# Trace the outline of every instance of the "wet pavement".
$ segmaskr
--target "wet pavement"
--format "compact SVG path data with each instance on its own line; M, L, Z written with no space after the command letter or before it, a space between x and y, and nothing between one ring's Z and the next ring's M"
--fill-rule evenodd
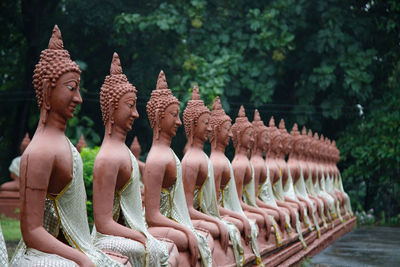
M400 228L390 227L362 227L356 229L337 240L328 247L312 258L310 262L312 266L325 267L329 267L338 266L343 267L347 266L356 267L383 266L387 267L396 266L400 266Z

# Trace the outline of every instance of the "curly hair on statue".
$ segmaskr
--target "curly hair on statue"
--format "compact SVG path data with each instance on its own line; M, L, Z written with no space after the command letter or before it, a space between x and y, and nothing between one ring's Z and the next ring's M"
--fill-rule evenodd
M226 114L222 107L222 105L219 96L218 96L214 99L213 108L211 112L210 122L209 122L212 129L209 135L210 142L213 142L216 136L216 132L218 132L221 125L227 121L231 122L232 121L230 117Z
M37 103L39 108L41 108L43 104L43 85L45 80L48 81L51 89L55 89L57 80L65 73L70 72L76 72L79 74L81 74L79 67L75 62L71 60L68 50L63 49L63 42L60 31L57 25L55 25L53 30L52 35L47 48L41 52L39 63L35 67L33 78L33 85L36 93Z
M158 110L159 119L163 119L165 114L164 113L168 106L175 104L179 105L179 102L177 98L173 96L171 91L168 87L165 75L162 69L158 77L156 89L152 91L150 99L147 104L146 109L150 123L151 128L154 130L157 123L156 120L156 114Z
M238 115L239 116L235 119L235 123L232 126L232 133L233 137L232 138L235 149L238 147L242 134L244 133L247 128L252 128L253 126L249 121L247 117L246 116L244 108L242 104L239 110Z
M196 85L193 89L192 95L192 99L188 101L187 105L183 113L183 119L186 136L189 138L193 133L193 131L192 127L196 127L197 123L197 121L201 115L205 113L210 114L210 110L205 106L203 101L200 98L199 89Z
M121 97L127 93L132 92L136 95L137 91L135 87L129 82L126 76L122 73L122 69L120 61L118 54L114 52L112 61L110 69L110 75L106 76L103 84L100 90L100 102L102 114L102 118L105 126L110 119L112 120L112 114L114 110L118 108L118 103Z

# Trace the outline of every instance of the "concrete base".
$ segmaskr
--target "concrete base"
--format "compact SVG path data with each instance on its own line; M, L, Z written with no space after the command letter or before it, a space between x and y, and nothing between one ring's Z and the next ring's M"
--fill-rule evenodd
M7 218L8 217L19 219L19 209L20 207L19 192L15 191L0 191L0 214L4 214Z

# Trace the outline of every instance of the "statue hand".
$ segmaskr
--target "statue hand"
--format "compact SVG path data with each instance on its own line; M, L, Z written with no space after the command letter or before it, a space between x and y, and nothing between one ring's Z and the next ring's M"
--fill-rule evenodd
M246 245L249 244L249 243L251 239L251 227L249 221L246 219L244 219L243 222L244 232L245 236L244 237L246 244Z
M279 211L278 214L279 214L280 226L281 230L283 231L285 228L285 221L286 223L285 214L283 212Z

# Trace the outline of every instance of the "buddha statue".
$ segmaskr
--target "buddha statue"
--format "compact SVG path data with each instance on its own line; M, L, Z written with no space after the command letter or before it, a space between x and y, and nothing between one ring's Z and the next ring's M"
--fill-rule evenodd
M269 149L266 155L266 163L268 167L269 172L272 185L272 191L275 197L275 201L279 207L284 209L290 214L291 220L291 224L296 230L298 237L304 248L308 247L307 246L303 237L303 233L301 227L301 222L300 218L304 218L304 211L303 207L298 205L298 203L294 203L288 199L285 195L283 180L283 172L281 167L279 163L282 159L280 158L282 153L283 146L282 145L282 133L275 125L274 117L270 118L269 125L271 140L271 144Z
M109 74L105 79L100 91L100 101L103 121L105 126L105 133L104 138L94 163L93 174L93 210L95 227L92 234L96 246L102 249L116 252L127 256L132 266L178 266L178 251L173 242L169 242L169 246L165 243L154 238L148 231L142 208L142 201L140 191L140 174L137 160L125 143L127 133L132 129L132 124L139 116L136 108L137 90L127 79L123 73L119 57L114 53Z
M17 156L19 157L14 158L11 163L9 167L10 177L12 180L1 185L0 187L0 191L19 191L19 187L20 181L19 177L20 173L20 166L21 156ZM27 132L20 145L20 155L22 155L29 144L31 140L30 141L29 135Z
M173 151L170 147L172 137L175 136L177 128L182 125L179 115L179 102L173 95L167 84L164 72L161 71L158 78L156 89L152 91L151 96L146 108L150 124L153 130L153 142L146 161L143 178L145 188L144 197L144 201L146 220L149 226L164 230L166 237L172 240L177 246L180 253L180 264L183 266L195 266L198 262L199 255L203 266L212 266L213 262L212 255L212 239L206 231L199 233L194 227L191 220L186 202L182 178L181 163Z
M336 145L336 141L332 141L332 153L330 153L331 157L331 162L335 178L335 182L334 187L335 185L335 190L339 192L343 197L344 201L344 207L346 214L347 215L351 217L353 214L351 206L350 198L346 192L344 191L341 174L337 166L337 164L340 159L340 152Z
M333 170L329 162L330 154L330 140L326 137L324 141L322 144L323 149L321 151L322 155L321 156L321 162L323 170L323 176L325 176L321 180L324 185L325 192L327 192L334 200L336 211L336 213L338 217L341 222L344 222L341 209L343 202L342 204L342 199L340 195L335 193L333 187Z
M268 152L271 142L271 136L269 133L269 129L264 124L257 109L254 112L254 119L252 123L255 133L254 139L255 140L251 155L251 162L254 168L255 199L257 206L268 209L272 212L275 220L279 222L281 231L286 230L290 236L292 232L290 221L289 212L279 208L275 200L272 190L272 184L270 178L270 174L268 165L265 162L263 158L263 154Z
M87 146L83 133L82 133L78 142L76 145L76 149L77 149L80 154L82 149L82 148L87 147Z
M280 172L282 176L282 182L283 190L285 197L286 201L297 205L300 211L303 210L303 214L302 215L304 224L310 231L315 230L311 224L308 213L308 210L312 210L311 209L307 202L304 202L298 199L294 189L294 184L298 181L294 181L291 172L291 170L285 159L286 157L291 151L293 147L292 137L288 133L286 129L285 124L282 118L279 124L279 130L282 136L282 148L279 153L277 158L278 168L280 168Z
M289 155L288 164L293 181L294 190L297 198L299 200L306 204L308 209L308 214L310 214L314 225L316 229L318 237L319 238L321 237L321 233L319 223L316 217L316 203L312 200L309 197L306 189L304 176L307 171L308 173L308 166L304 164L304 154L305 150L308 146L308 137L300 134L297 124L295 123L290 134L292 141L292 148Z
M326 210L323 201L317 197L314 187L313 178L312 180L313 173L312 156L314 152L313 137L312 132L313 131L309 130L307 136L303 135L306 139L306 145L302 148L304 148L302 155L303 155L302 159L304 159L299 163L303 165L302 170L303 168L305 186L308 197L313 201L316 207L317 211L319 217L322 221L323 226L327 229L328 227L326 220Z
M252 256L247 256L252 252L254 255L256 260L256 264L261 265L262 263L257 241L258 232L257 227L254 221L249 219L242 209L236 188L235 180L231 163L225 155L225 148L229 145L229 141L232 135L231 130L231 119L225 112L222 107L219 97L217 96L214 101L213 107L209 124L210 124L211 130L209 137L211 144L211 150L210 159L212 164L214 175L215 186L218 202L218 209L223 219L232 223L238 228L244 241L242 243L245 252L246 260Z
M203 146L211 130L209 122L210 118L210 111L200 99L199 88L195 86L192 93L192 99L188 102L183 114L183 118L186 134L188 139L186 152L182 160L182 171L186 200L190 216L194 226L204 228L210 232L214 239L214 246L213 257L217 266L226 266L235 264L242 267L244 259L244 251L241 242L240 233L234 224L223 220L219 212L217 202L213 170L211 162L207 155L203 151ZM232 244L229 247L229 238Z
M86 194L83 179L81 157L76 149L65 135L65 130L68 120L72 118L76 106L82 103L79 87L81 72L77 64L70 59L69 51L63 49L60 29L55 25L47 50L42 51L39 62L34 71L33 82L40 111L40 118L36 132L21 158L20 172L21 224L22 238L11 261L10 266L123 266L93 245L88 224L86 209Z
M135 136L130 146L130 149L133 154L135 157L139 165L140 173L142 177L144 169L145 164L144 162L140 160L141 150L142 152L141 147L139 142L137 136Z

